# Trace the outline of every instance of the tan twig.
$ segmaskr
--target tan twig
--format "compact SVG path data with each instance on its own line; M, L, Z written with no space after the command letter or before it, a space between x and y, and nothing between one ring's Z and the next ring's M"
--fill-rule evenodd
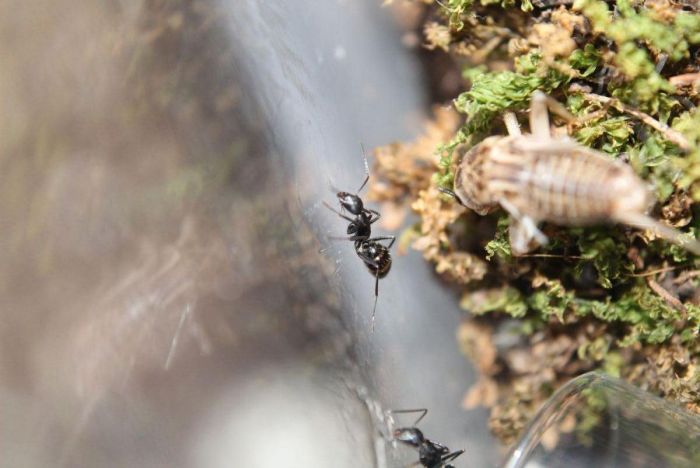
M514 255L515 258L552 258L573 259L583 259L586 257L575 255L569 255L547 254L525 254L521 255Z
M690 73L678 75L670 78L669 80L672 85L676 86L680 86L692 84L696 82L700 81L700 71L695 73Z
M640 277L655 276L656 274L663 273L675 270L684 266L678 265L677 266L667 267L662 268L654 270L637 273L629 274L625 276L632 277Z
M688 312L686 308L682 302L659 284L652 277L647 278L647 283L651 289L665 301L670 306L684 314L684 318L687 317Z
M673 283L676 284L680 284L686 281L695 277L700 276L700 270L695 270L691 271L688 271L684 272L676 278L674 279Z

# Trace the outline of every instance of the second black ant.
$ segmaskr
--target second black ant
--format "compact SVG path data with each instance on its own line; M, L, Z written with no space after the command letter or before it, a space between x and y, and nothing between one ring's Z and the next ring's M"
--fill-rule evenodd
M454 468L454 465L448 463L455 459L464 453L464 449L451 452L449 448L443 445L425 438L422 432L416 426L426 415L428 410L424 408L420 409L402 410L395 410L388 412L391 414L403 414L422 413L414 423L412 427L400 428L395 429L393 433L394 440L410 446L419 451L419 459L418 463L425 468Z
M342 211L337 211L324 201L324 205L342 218L349 222L346 232L348 236L338 239L353 241L356 254L364 263L368 270L375 278L375 300L372 315L372 325L373 327L377 304L379 279L384 278L390 271L392 264L392 259L389 251L395 240L395 236L385 236L371 237L371 225L381 218L380 212L364 207L364 203L359 194L366 185L370 177L368 165L363 148L363 156L366 176L362 184L355 194L340 191L336 194ZM347 216L342 212L346 211L355 217ZM385 240L389 240L388 245L380 244Z

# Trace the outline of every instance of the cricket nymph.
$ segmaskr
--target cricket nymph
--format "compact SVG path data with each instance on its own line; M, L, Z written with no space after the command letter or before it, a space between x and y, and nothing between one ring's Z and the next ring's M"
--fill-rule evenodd
M504 115L509 136L493 136L485 139L463 155L455 175L454 194L462 204L482 215L501 207L511 215L509 231L511 249L515 255L523 254L547 242L547 237L536 227L541 221L570 226L583 226L608 222L617 222L654 231L657 235L682 246L700 256L700 243L686 238L682 233L647 216L647 212L653 205L655 200L648 186L629 166L602 153L585 147L570 139L556 139L551 136L547 111L547 98L542 92L534 92L529 116L532 135L522 135L513 113Z

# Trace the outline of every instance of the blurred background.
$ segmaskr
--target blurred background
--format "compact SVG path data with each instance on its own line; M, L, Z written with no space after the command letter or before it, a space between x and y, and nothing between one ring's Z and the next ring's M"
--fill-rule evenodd
M395 256L391 273L381 281L375 330L370 326L375 284L349 242L332 242L329 237L344 234L347 224L320 204L335 201L331 186L354 192L365 177L360 144L368 148L417 135L428 112L428 93L434 93L413 27L422 11L406 3L383 8L379 0L246 0L34 1L0 0L0 425L0 467L70 466L215 467L403 466L417 460L417 452L388 443L385 410L424 407L431 410L420 426L429 438L468 452L456 466L493 466L500 455L488 432L483 411L463 411L460 402L475 376L454 340L459 314L453 293L442 287L418 255ZM414 419L406 416L398 425L411 425Z

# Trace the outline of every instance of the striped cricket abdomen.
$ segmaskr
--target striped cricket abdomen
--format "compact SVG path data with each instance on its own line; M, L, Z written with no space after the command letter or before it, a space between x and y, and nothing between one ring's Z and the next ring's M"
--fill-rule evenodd
M637 177L630 167L599 153L571 143L553 144L551 148L544 147L528 148L528 137L507 138L494 149L485 167L490 190L496 197L509 201L521 214L538 221L547 221L565 225L581 225L594 224L612 219L619 210L646 211L649 201L649 193L643 181Z

